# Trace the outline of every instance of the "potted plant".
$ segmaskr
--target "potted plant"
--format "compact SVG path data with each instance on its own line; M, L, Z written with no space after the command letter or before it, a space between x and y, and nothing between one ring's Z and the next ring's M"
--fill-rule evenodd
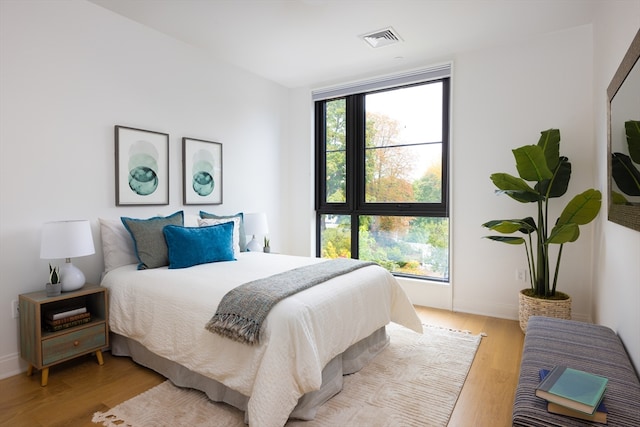
M263 251L266 253L270 253L270 239L268 239L265 235L264 240L264 246Z
M559 217L553 222L549 217L549 206L551 199L562 197L567 191L571 175L571 164L566 156L560 156L560 130L550 129L542 132L537 145L526 145L513 150L519 177L504 173L493 173L490 178L497 188L497 194L504 194L521 203L533 203L535 207L534 216L518 219L508 219L494 220L484 223L483 227L506 235L484 236L492 240L514 245L524 245L530 278L530 288L521 290L519 297L519 316L521 329L526 333L526 324L530 315L543 315L571 319L571 300L569 295L556 290L561 259L564 244L576 241L580 236L579 226L589 223L597 216L601 206L601 192L594 189L589 189L575 196L567 203ZM559 246L552 266L551 260L550 246L554 244ZM522 236L509 236L519 232Z
M60 295L62 285L60 280L59 269L58 265L54 267L49 263L49 282L45 285L46 291L47 296L56 296Z

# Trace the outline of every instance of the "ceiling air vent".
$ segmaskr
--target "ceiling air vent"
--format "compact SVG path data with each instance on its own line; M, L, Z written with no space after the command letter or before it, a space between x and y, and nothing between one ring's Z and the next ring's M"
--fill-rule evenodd
M359 36L372 47L376 48L393 44L398 43L402 41L401 37L398 34L392 27L390 27L380 30L367 34Z

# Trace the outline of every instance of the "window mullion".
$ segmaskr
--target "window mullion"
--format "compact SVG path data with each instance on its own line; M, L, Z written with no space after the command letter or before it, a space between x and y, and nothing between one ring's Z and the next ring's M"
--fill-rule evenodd
M449 217L449 144L449 137L450 97L450 79L447 78L442 81L443 85L442 102L442 174L441 197L441 204L444 206L443 213L445 217Z
M348 197L348 202L350 206L351 216L351 248L352 258L359 258L359 210L364 200L363 198L365 181L364 166L364 136L365 122L364 95L352 95L347 98L347 144L348 174L347 172L350 193Z
M325 178L326 174L326 131L325 127L326 123L326 103L321 102L315 104L315 166L316 184L315 207L317 211L326 205L326 197L327 187Z

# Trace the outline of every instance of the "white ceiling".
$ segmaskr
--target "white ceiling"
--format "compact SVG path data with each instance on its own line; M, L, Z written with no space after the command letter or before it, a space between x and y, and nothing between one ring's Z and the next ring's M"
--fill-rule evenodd
M287 87L317 87L357 77L376 75L428 65L452 59L456 53L518 42L536 35L591 23L594 7L600 0L88 0L98 5L187 43L209 51L211 55ZM358 36L392 26L404 42L375 49L369 46Z

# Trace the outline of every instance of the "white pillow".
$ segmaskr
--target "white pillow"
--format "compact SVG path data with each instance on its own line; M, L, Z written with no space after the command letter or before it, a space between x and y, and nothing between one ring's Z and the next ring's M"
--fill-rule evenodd
M198 222L200 218L198 215L190 214L185 214L184 217L184 226L187 227L195 227L199 226Z
M134 243L130 234L124 226L121 220L114 220L99 218L102 244L103 255L106 272L121 266L131 264L137 264L138 260L135 253Z
M240 217L233 217L231 218L222 218L218 219L210 218L202 218L198 219L198 224L200 227L204 226L208 226L221 224L230 222L234 222L233 235L233 244L234 256L237 258L241 250L240 245L240 235L239 231L240 225Z

